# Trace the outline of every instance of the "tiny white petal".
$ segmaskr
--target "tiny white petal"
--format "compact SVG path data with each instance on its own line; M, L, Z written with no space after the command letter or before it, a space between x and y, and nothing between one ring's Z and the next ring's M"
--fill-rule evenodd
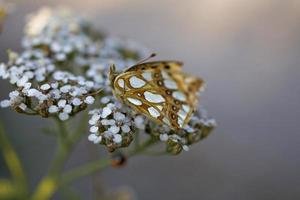
M86 104L93 104L95 100L95 98L91 96L87 96L84 101Z
M72 111L72 106L68 104L64 107L63 112L66 113L71 113Z
M106 107L111 108L109 109L114 110L116 108L115 104L111 103L109 103L109 105L108 103Z
M57 107L64 108L65 106L67 101L65 99L61 99L62 100L59 100L57 105L59 106Z
M13 91L9 93L10 100L11 99L13 99L19 96L20 93L17 91Z
M120 131L120 127L115 125L111 126L108 130L114 134L116 134Z
M115 112L114 115L114 119L118 121L123 121L125 119L125 115L123 113L119 112Z
M164 142L168 140L169 136L166 134L162 134L159 136L161 141L165 141Z
M134 118L134 123L137 128L141 129L145 129L145 125L144 121L145 121L143 117L139 115Z
M103 119L102 121L101 119L101 124L105 126L111 125L115 125L116 121L112 119L108 120L109 119Z
M90 127L89 131L92 133L96 133L99 129L99 127L95 126L91 126L93 127Z
M117 134L112 137L114 137L113 140L115 143L120 143L122 140L122 136L119 134Z
M98 114L94 114L89 121L90 126L91 125L95 125L100 118L100 115Z
M102 99L100 100L102 104L107 104L110 100L110 98L108 97L102 97L104 98L100 98Z
M102 140L102 136L98 136L94 141L94 144L97 144L101 142Z
M57 106L53 105L51 105L48 109L49 113L55 113L59 111L57 110L59 110Z
M61 86L60 91L63 93L68 93L71 88L71 86L70 85L66 85L62 87Z
M17 86L19 87L23 87L28 81L29 80L27 76L23 76L22 78L17 81Z
M56 83L52 83L51 86L53 89L57 89L58 87L58 82L54 82Z
M0 106L3 108L9 107L11 104L12 103L8 100L4 100L0 102Z
M63 121L67 120L68 118L69 120L69 115L66 113L63 112L59 114L59 119Z
M47 95L45 95L40 92L41 93L38 93L36 97L39 99L37 100L43 101L47 99L48 98Z
M182 147L184 151L189 151L189 147L187 145L183 145Z
M78 106L82 104L82 102L79 98L75 98L72 100L72 104L75 106Z
M96 140L98 136L92 133L92 135L91 133L88 137L88 140L92 142Z
M112 113L112 110L108 107L104 107L102 112L101 115L102 118L106 118L108 116Z
M50 85L48 84L44 84L40 87L42 91L43 90L47 90L50 89Z
M124 124L121 128L124 133L129 133L130 131L130 127L126 124Z
M31 97L36 96L41 93L36 89L32 88L34 89L29 89L27 95L27 96Z

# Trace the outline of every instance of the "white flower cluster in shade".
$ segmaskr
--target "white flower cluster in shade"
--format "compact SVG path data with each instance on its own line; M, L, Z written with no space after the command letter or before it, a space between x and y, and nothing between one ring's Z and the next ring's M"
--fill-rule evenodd
M154 131L154 135L159 135L159 139L162 141L167 143L167 151L172 154L177 154L181 152L183 150L187 151L189 150L189 146L203 139L216 127L216 123L215 119L209 118L207 117L206 112L203 108L200 108L191 118L187 125L182 129L176 131L172 130L165 126L158 126L155 131L155 128Z
M104 35L98 31L93 29L91 25L84 19L77 15L72 14L70 11L58 9L57 11L47 8L43 8L38 12L29 17L29 21L25 27L25 36L23 40L23 47L26 49L41 48L45 49L53 60L66 68L80 68L84 76L94 82L96 86L100 88L107 84L107 71L110 65L114 64L120 68L124 68L133 65L137 59L143 58L149 55L149 51L142 46L132 41ZM70 60L72 61L70 66Z
M0 77L9 80L11 84L15 85L18 88L9 94L9 98L0 102L0 107L9 107L9 106L18 111L27 114L38 114L44 117L51 115L57 114L61 120L67 120L71 114L72 115L80 111L90 104L94 104L97 89L94 85L93 81L89 81L81 76L77 76L65 71L54 71L55 67L51 60L47 58L38 50L34 50L30 51L27 51L19 56L13 53L10 57L10 67L4 64L0 64Z
M87 105L94 104L97 93L101 88L109 91L107 72L110 65L114 64L121 68L131 65L138 59L146 54L147 50L143 47L133 42L116 38L108 37L92 29L88 22L66 10L58 9L43 8L29 17L25 29L25 35L22 42L24 50L20 55L13 52L9 52L9 60L7 64L0 64L0 77L8 80L17 88L9 94L9 99L3 100L0 104L1 107L11 107L20 113L40 115L44 117L53 116L57 116L62 120L66 120L71 116L86 108Z
M185 128L178 131L171 130L167 125L159 125L149 120L145 116L134 113L131 109L123 105L112 96L106 96L101 99L101 108L90 111L91 117L89 121L90 127L90 135L88 136L88 140L96 144L102 144L106 146L110 152L118 148L123 147L127 147L133 139L133 133L139 132L143 132L161 141L166 143L166 148L169 153L174 154L178 154L183 150L188 151L190 145L197 142L207 136L212 129L217 125L214 119L210 119L206 116L206 112L202 109L193 116L188 124Z
M99 144L97 143L103 144L107 147L109 151L113 151L118 148L125 147L129 145L133 139L133 135L138 129L142 130L146 129L144 125L147 120L144 116L138 115L133 115L130 109L119 102L115 100L113 96L107 96L100 99L103 108L93 110L88 113L92 116L89 121L90 127L90 134L88 138L92 143Z

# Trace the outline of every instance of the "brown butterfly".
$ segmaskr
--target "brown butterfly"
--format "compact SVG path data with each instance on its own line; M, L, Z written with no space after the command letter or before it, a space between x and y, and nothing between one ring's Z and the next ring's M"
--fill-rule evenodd
M199 93L204 86L204 80L186 74L182 72L182 62L174 61L164 61L144 62L155 55L153 53L150 57L127 69L121 73L117 73L114 64L110 69L110 79L114 95L124 103L132 108L139 113L141 113L160 124L166 124L172 129L176 130L184 127L189 121L197 105Z

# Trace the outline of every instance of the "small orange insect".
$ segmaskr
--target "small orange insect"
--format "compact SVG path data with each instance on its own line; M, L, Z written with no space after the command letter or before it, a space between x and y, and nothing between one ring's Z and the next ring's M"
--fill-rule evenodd
M141 61L137 64L127 69L121 73L117 73L114 65L111 66L110 71L110 79L114 95L124 103L132 108L139 113L141 113L160 124L166 124L172 129L176 130L184 127L189 121L198 103L199 92L204 88L204 80L186 74L182 72L182 62L174 61L164 61L144 62L147 60L155 56L153 53L150 57Z

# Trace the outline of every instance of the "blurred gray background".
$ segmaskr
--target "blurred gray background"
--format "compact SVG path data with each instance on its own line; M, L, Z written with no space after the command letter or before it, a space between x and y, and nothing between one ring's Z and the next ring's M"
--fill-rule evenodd
M158 59L178 59L185 62L185 70L207 80L207 91L203 94L202 103L211 115L217 119L218 127L206 140L193 146L190 151L179 156L147 157L138 157L131 159L125 168L107 170L96 178L106 190L117 190L124 187L129 188L137 199L148 200L158 199L187 200L198 199L213 200L226 199L265 200L300 199L300 129L299 125L300 107L300 0L187 0L183 1L163 0L142 1L138 0L69 0L65 1L53 0L49 1L19 0L14 12L6 21L3 32L0 36L0 59L6 61L6 49L20 50L20 43L25 15L44 5L56 6L61 4L73 8L80 15L85 15L91 18L97 28L102 28L113 35L128 37L140 42L159 54ZM38 118L21 116L8 109L0 109L0 118L5 124L7 130L21 157L33 187L41 177L53 154L54 139L39 133L41 128L49 123ZM73 154L69 166L77 165L93 158L95 151L103 151L102 147L93 147L84 139ZM100 190L98 184L92 186L93 178L86 178L76 185L84 199L93 199L93 189ZM6 81L0 81L0 98L5 99L10 87ZM1 160L1 171L5 169Z

